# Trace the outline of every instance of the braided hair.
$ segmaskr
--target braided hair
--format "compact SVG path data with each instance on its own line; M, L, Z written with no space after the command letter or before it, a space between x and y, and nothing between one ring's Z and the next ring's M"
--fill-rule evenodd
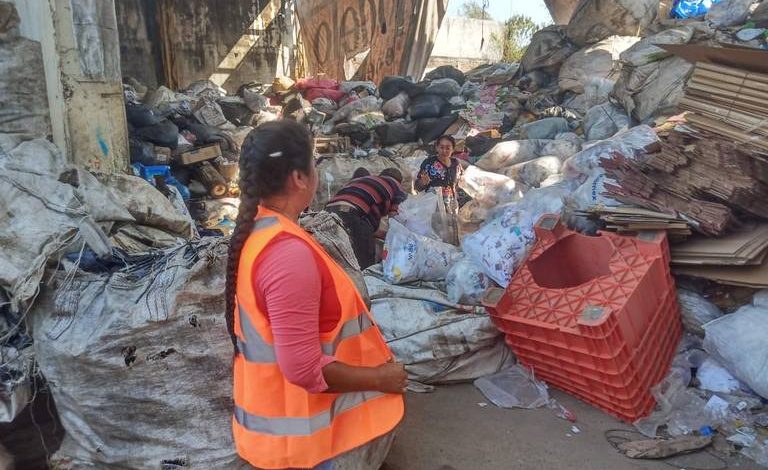
M228 330L235 346L236 338L234 324L235 298L239 263L242 250L252 230L254 220L258 213L259 199L281 193L284 189L286 180L294 170L309 174L313 164L312 140L307 128L294 121L282 120L263 124L251 132L247 137L242 148L239 162L240 172L239 186L241 190L239 212L231 239L228 260L225 296L226 302L225 316Z

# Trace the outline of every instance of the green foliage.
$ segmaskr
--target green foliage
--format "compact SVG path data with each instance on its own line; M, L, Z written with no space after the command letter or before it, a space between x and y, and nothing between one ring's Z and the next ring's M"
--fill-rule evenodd
M477 0L467 0L461 5L459 12L460 16L473 19L490 20L494 19L490 15Z
M493 34L491 38L495 46L502 50L502 62L513 63L520 62L526 51L533 34L547 25L536 24L530 17L523 15L514 15L504 23L504 32L501 34Z

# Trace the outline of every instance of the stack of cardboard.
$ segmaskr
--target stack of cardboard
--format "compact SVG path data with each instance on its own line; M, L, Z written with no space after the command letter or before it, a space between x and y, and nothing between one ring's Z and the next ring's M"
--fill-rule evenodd
M768 154L768 120L764 112L768 107L768 52L761 50L731 47L721 48L688 45L684 46L662 46L672 52L696 64L694 72L687 85L685 97L681 100L680 109L688 112L686 119L695 128L718 134L755 150L757 158L766 158Z
M688 223L684 220L675 215L632 207L606 207L598 206L587 212L580 212L578 215L600 220L605 224L606 230L622 233L630 233L657 230L662 230L666 231L671 241L684 239L692 233Z

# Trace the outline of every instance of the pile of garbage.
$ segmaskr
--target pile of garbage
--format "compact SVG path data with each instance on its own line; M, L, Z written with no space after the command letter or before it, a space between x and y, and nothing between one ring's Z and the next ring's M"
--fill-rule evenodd
M277 118L260 85L242 86L236 96L228 96L224 89L207 80L197 81L178 93L162 86L152 91L130 78L124 85L125 107L129 130L130 158L134 174L159 187L170 186L177 188L200 228L227 234L233 229L238 207L237 203L239 170L238 160L243 142L255 125Z
M481 300L491 286L505 288L535 241L533 226L545 213L562 214L572 228L589 233L607 229L621 231L668 230L671 237L682 239L695 232L720 234L682 212L653 213L617 196L622 185L615 168L649 166L651 159L681 139L677 134L692 131L677 114L694 65L661 46L666 45L732 45L765 49L765 2L736 0L713 2L674 2L672 11L661 10L658 1L581 1L568 25L550 26L536 33L521 64L491 64L463 73L451 67L438 68L419 81L406 77L386 77L380 84L311 79L296 82L293 89L293 117L308 123L323 143L338 142L318 152L321 183L315 203L320 206L348 181L354 168L364 167L375 173L388 166L400 168L409 182L415 178L421 162L431 153L434 140L443 133L453 136L458 143L455 155L466 169L458 185L471 199L459 210L460 242L457 246L446 233L446 211L435 194L412 195L389 222L382 265L368 270L364 276L372 301L372 310L398 358L407 364L412 380L434 384L434 375L413 365L439 363L441 357L463 357L461 351L434 352L435 336L417 343L438 319L446 324L469 322L473 316L486 315ZM768 398L758 381L766 373L744 364L754 363L745 351L723 351L711 324L704 344L709 355L743 383L755 406L750 416L760 416L757 397ZM682 300L686 330L702 333L704 319L715 320L712 310L696 307L696 322ZM479 351L489 344L478 335L485 330L483 318L472 331L462 328L462 343ZM743 453L760 462L765 436L756 417L753 438ZM413 325L392 312L408 304ZM750 347L768 351L768 337L763 336ZM597 209L613 212L603 219L587 216ZM755 209L742 220L763 218ZM439 337L452 337L439 322ZM708 424L715 431L719 423L714 420ZM685 383L695 383L694 373ZM722 317L738 319L737 313Z

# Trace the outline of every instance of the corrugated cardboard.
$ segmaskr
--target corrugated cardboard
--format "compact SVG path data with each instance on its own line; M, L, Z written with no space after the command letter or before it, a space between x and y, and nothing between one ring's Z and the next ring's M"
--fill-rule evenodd
M719 64L750 71L768 74L768 51L750 48L745 48L726 45L723 47L715 47L700 45L675 45L659 44L658 46L694 64L699 62Z

